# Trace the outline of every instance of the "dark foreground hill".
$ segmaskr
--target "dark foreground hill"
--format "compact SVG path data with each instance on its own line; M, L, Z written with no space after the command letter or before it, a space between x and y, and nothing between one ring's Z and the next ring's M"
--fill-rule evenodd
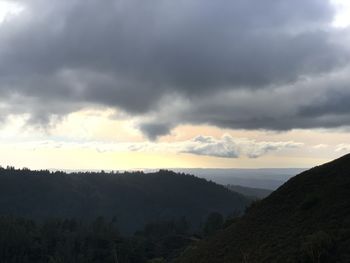
M168 171L162 171L146 174L140 172L130 173L78 173L68 174L61 172L18 170L11 168L4 169L0 168L0 215L6 215L19 216L38 220L50 218L73 218L87 220L92 220L102 215L107 219L116 218L118 226L121 232L130 233L143 227L146 223L165 220L178 219L185 216L194 228L198 226L207 216L211 212L219 212L225 215L235 212L244 210L249 202L246 198L223 187L214 183L188 175L175 173Z
M344 157L302 173L293 178L265 199L251 206L243 217L238 220L209 240L201 242L187 250L179 261L180 263L194 262L198 263L253 262L284 262L350 262L350 154Z
M258 188L254 188L237 185L232 185L230 184L226 186L229 190L242 194L252 199L262 199L266 197L272 193L273 191L271 190Z

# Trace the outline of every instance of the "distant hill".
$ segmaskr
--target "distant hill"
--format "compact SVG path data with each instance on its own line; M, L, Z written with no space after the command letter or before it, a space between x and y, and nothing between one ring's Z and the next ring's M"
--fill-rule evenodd
M225 215L239 211L243 211L250 201L242 195L232 192L220 185L189 175L176 173L169 171L162 171L146 174L141 172L129 173L76 173L68 174L63 172L33 171L27 169L19 170L12 168L0 168L0 215L10 215L36 219L43 219L55 217L62 218L74 218L88 220L101 216L108 218L116 217L117 222L122 232L129 233L142 228L146 223L180 218L184 216L188 219L193 227L197 227L206 217L211 212L219 212Z
M235 168L227 169L210 169L207 168L203 169L171 169L177 172L183 172L188 174L192 174L198 177L207 179L223 185L238 185L255 188L260 188L264 189L275 190L284 183L292 177L306 170L305 168L274 168L252 169L239 169Z
M179 262L183 263L194 262L198 263L247 262L251 263L290 262L350 262L350 154L344 157L302 173L296 176L266 198L250 207L242 218L238 219L215 236L188 249Z
M253 199L262 199L266 197L272 193L274 191L265 189L257 188L246 187L238 185L227 185L226 187L230 190L234 192L236 192Z

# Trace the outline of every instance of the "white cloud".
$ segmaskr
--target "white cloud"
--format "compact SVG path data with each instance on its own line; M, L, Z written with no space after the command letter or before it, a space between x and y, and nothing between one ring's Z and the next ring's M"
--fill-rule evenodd
M329 145L325 144L318 144L311 147L314 149L324 149L329 147Z
M234 140L230 135L223 135L220 139L216 139L210 136L199 136L189 141L185 142L182 152L187 153L198 155L212 156L226 158L238 158L240 154L240 147Z
M290 149L302 147L303 143L295 142L291 141L281 142L262 142L248 141L248 142L245 148L244 147L246 154L249 158L257 158L263 155L267 154L271 152L278 151L285 149Z
M247 156L250 158L257 158L262 156L271 152L278 151L284 149L298 148L304 144L291 141L281 142L269 142L265 141L259 142L242 138L235 139L229 135L223 135L220 139L216 139L210 136L199 136L190 141L185 144L183 152L190 153L198 155L203 155L220 157L227 158L237 158L243 155Z
M335 151L338 152L350 152L350 144L338 144L336 147Z
M334 6L335 6L337 13L333 22L333 26L342 28L347 27L350 25L350 2L347 0L333 0L331 1Z
M14 16L19 15L24 9L24 7L23 6L13 2L9 1L0 1L0 24L4 22L10 18Z

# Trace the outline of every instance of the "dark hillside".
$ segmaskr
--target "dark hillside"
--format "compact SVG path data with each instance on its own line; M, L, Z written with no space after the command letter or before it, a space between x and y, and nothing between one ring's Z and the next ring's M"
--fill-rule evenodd
M190 221L192 226L198 226L210 212L216 211L226 215L236 211L243 211L249 202L246 198L239 194L230 191L224 187L193 176L165 171L147 174L139 172L131 173L78 173L68 174L61 172L18 170L12 168L2 169L0 171L0 215L6 215L21 216L34 219L43 219L55 217L62 218L93 219L99 216L109 218L116 217L120 231L129 233L141 228L147 223L180 218L184 216Z
M248 197L252 199L262 199L266 197L272 193L274 191L266 189L256 188L247 187L239 185L232 185L230 184L225 186L233 192L236 192Z
M245 215L213 238L201 243L189 249L179 262L208 262L212 263L219 262L250 262L350 262L350 154L344 157L302 173L291 179L268 197L250 207Z

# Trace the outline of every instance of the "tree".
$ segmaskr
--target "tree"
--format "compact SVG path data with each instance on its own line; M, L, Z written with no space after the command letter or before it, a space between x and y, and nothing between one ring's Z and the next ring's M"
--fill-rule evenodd
M208 236L212 235L219 230L222 229L224 222L224 220L223 215L217 212L213 212L209 214L206 221L204 225L204 234Z

